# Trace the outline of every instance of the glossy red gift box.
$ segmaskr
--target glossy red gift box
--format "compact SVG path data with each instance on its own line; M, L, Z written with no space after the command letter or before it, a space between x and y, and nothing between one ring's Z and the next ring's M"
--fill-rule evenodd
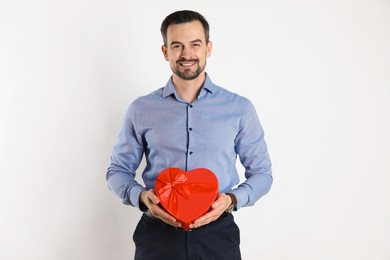
M192 222L206 213L210 210L211 205L215 200L218 194L218 182L217 178L213 172L205 168L198 168L187 172L178 168L168 168L159 173L155 185L155 190L161 205L166 211L176 218L176 220L182 224L181 228L188 230L189 226Z

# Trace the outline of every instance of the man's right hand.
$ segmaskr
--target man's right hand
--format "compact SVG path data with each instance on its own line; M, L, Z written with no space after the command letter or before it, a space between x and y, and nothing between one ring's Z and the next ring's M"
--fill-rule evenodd
M180 227L181 223L177 222L176 219L167 212L162 208L160 207L159 202L160 202L154 190L150 189L151 190L144 191L141 193L140 198L142 202L149 210L151 214L155 217L172 226L176 227Z

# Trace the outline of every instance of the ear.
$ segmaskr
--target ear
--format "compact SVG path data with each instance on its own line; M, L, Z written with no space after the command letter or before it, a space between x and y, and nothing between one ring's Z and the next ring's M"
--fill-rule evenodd
M168 61L168 54L167 47L164 45L162 45L161 49L163 54L166 61Z
M207 56L208 58L211 54L212 50L212 43L210 40L207 44Z

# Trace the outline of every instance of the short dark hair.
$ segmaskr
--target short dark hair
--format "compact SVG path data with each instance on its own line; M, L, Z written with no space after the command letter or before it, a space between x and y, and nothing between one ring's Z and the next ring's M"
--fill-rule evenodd
M182 11L177 11L167 16L162 23L161 26L160 30L163 38L164 44L165 45L167 45L167 31L168 27L172 24L179 24L186 23L194 21L199 21L202 25L204 30L206 42L207 44L209 41L209 32L210 30L209 25L207 21L204 17L204 16L197 12L189 10L180 10Z

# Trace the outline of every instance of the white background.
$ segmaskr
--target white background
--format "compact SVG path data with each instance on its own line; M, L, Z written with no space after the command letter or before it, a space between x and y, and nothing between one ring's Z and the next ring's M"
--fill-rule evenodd
M36 259L53 260L117 260L132 259L134 250L132 234L140 215L138 210L124 205L107 187L104 176L124 112L131 101L164 85L171 72L160 51L162 40L158 28L167 14L180 9L194 9L204 14L211 24L211 39L214 44L213 54L208 61L207 71L215 83L251 99L256 107L265 131L274 169L274 184L270 192L253 207L244 208L234 215L241 228L243 260L284 260L289 259L314 260L390 260L390 247L390 2L385 0L338 0L322 1L296 0L216 2L201 0L186 4L182 1L82 0L55 0L0 0L0 173L0 260Z

